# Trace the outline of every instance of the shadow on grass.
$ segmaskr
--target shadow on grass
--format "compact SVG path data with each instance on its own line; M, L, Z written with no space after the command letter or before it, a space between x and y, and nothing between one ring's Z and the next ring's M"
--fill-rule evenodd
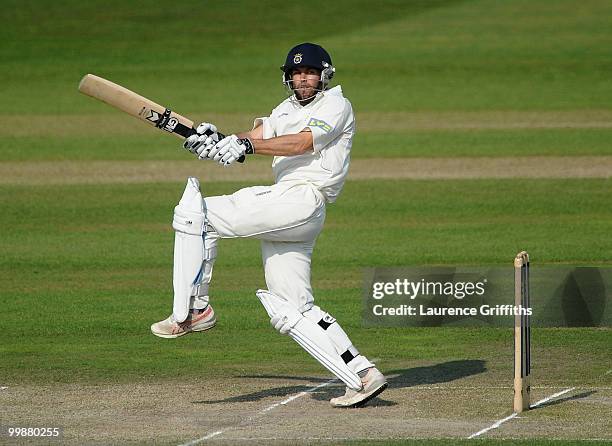
M384 371L389 383L389 388L407 388L422 385L440 384L486 372L485 361L481 360L456 360L429 366L417 367L408 369L388 370ZM270 388L263 390L216 400L209 400L193 401L194 404L209 404L247 402L257 401L270 397L282 397L306 391L312 394L312 398L318 400L328 400L343 393L338 387L342 385L339 381L330 387L327 386L312 390L314 386L330 381L330 378L323 378L304 376L267 375L241 375L236 378L283 380L307 381L312 384L304 384ZM398 403L380 398L376 398L367 405L372 406L392 406Z

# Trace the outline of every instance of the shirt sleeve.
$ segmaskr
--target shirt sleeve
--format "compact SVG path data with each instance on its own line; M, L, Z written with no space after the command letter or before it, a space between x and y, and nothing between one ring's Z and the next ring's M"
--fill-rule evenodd
M272 111L271 116L265 117L259 117L254 119L253 125L253 129L263 125L263 139L269 139L276 136L276 122L275 113L276 109Z
M318 110L313 115L308 121L307 126L312 133L313 139L313 147L315 153L319 152L343 134L346 130L347 125L354 119L351 103L343 99L342 100L334 101Z

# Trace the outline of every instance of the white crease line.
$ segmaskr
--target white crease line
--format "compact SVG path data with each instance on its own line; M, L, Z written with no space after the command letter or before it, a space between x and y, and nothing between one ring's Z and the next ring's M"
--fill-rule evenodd
M184 444L183 446L190 446L206 440L211 439L223 433L225 431L217 431L212 433L198 439L190 441L190 442Z
M292 401L293 401L305 395L328 385L337 380L334 379L327 382L318 385L312 388L294 395L280 402L274 404L266 408L259 412L261 414L265 413L281 405L285 405Z
M490 430L498 428L502 424L511 419L515 418L519 414L515 412L509 416L500 420L497 421L492 425L473 434L468 437L468 439L471 439L479 436L489 431Z
M468 439L475 438L493 429L499 428L502 424L518 416L518 413L515 412L510 415L502 419L497 421L490 426L469 436ZM559 392L558 392L543 399L538 401L532 405L530 405L530 408L534 408L539 406L551 400L569 392L575 389L575 387L572 387Z
M571 391L575 390L575 387L571 387L560 392L554 394L537 402L530 406L530 408L534 408L539 406L555 398Z
M0 390L6 390L9 388L5 386L1 386L3 387L0 387Z
M239 424L239 426L249 422L258 416L260 416L280 406L285 405L301 397L333 383L337 381L335 378L328 381L289 397L282 401L273 404L263 409L253 416L247 418L244 422ZM221 435L229 430L233 429L237 426L232 426L225 429L213 432L202 437L180 445L181 446L192 446Z

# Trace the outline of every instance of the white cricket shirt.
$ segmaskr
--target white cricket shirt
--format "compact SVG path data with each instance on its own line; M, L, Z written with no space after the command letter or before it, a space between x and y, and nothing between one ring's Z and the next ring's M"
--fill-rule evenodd
M312 131L314 151L295 156L274 156L272 167L276 182L305 180L314 184L323 194L328 202L335 202L342 188L349 169L352 140L355 130L355 122L351 104L343 95L339 85L318 95L310 104L302 106L288 98L276 107L269 117L255 119L255 128L263 124L263 138L267 139L289 134L297 134L307 127Z

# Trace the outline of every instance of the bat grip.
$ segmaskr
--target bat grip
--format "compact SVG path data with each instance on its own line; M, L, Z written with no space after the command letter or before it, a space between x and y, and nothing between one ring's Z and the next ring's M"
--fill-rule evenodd
M197 131L195 129L191 128L188 135L185 137L188 137L192 135L197 134ZM236 161L240 163L244 163L246 158L245 155L244 155L239 158ZM219 140L220 140L226 137L226 135L225 135L220 132L215 132L218 134ZM203 133L207 135L207 136L211 136L214 132L209 129Z

